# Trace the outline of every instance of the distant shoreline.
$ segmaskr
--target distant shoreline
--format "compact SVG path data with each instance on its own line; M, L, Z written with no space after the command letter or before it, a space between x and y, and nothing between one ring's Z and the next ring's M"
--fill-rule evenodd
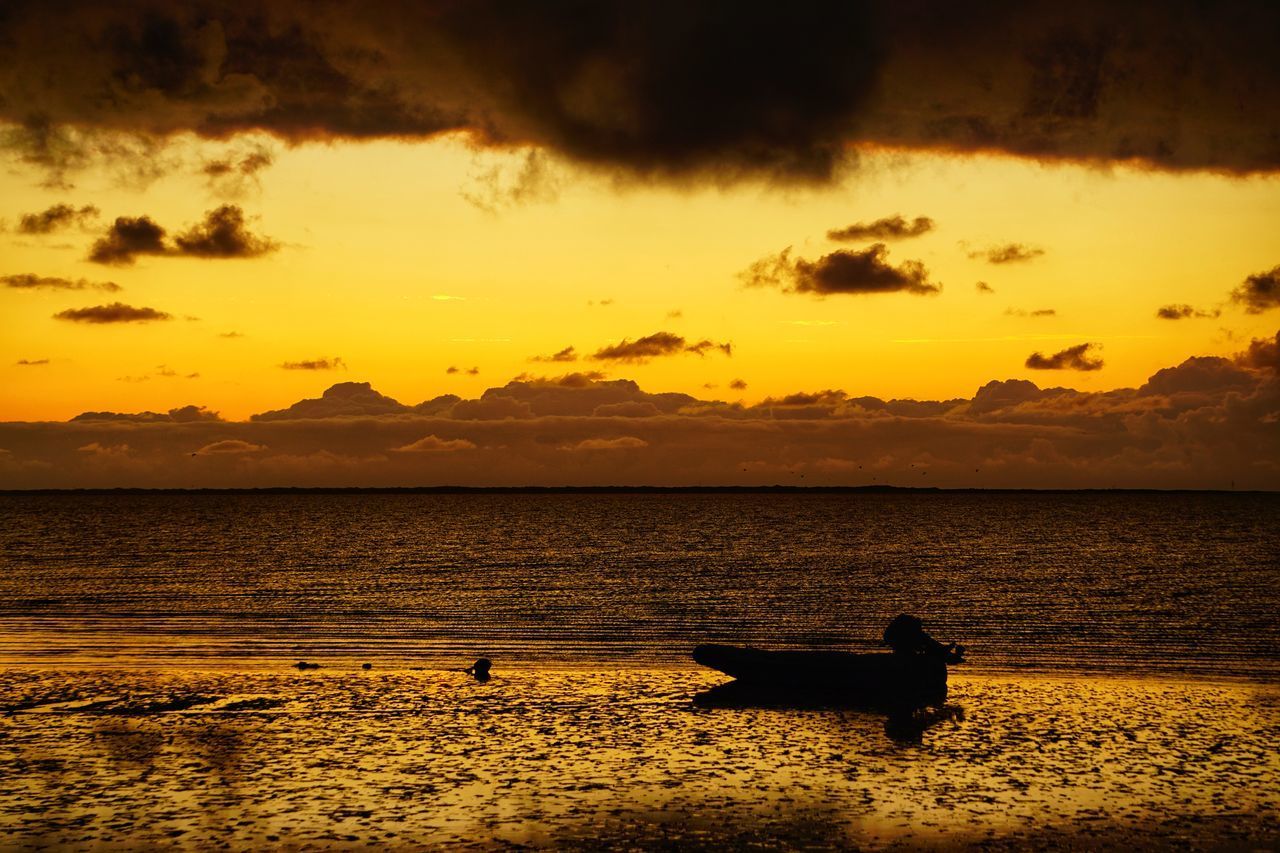
M878 485L856 486L810 486L788 485L753 486L468 486L442 485L405 487L259 487L193 488L74 488L0 489L0 496L168 494L172 495L297 494L660 494L882 494L909 493L952 494L982 493L1025 494L1209 494L1280 495L1280 491L1266 490L1118 488L957 488Z

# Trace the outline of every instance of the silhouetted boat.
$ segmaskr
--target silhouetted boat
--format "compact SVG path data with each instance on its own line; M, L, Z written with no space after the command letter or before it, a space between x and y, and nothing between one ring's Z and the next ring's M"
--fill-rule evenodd
M836 651L767 651L754 648L709 644L696 647L692 655L696 662L729 675L737 681L707 691L701 704L737 704L804 706L833 705L889 710L941 705L947 697L947 662L944 656L921 654L878 653L861 654Z

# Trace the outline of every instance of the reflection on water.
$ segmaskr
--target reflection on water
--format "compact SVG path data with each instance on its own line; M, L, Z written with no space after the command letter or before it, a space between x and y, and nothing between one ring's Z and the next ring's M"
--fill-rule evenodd
M284 845L432 847L466 841L482 849L518 844L565 846L797 847L1061 843L1076 846L1270 846L1280 842L1280 690L1264 685L953 675L951 703L886 738L885 717L846 710L699 707L691 700L720 677L694 670L505 670L499 666L486 684L458 671L339 670L258 672L110 671L43 673L32 668L0 670L0 754L0 834L9 844L87 847L218 846L252 849Z
M771 687L734 680L699 692L693 698L694 705L700 708L729 710L768 709L779 711L857 711L883 715L885 735L901 743L921 743L925 732L944 722L964 719L964 709L958 705L950 704L895 708L888 711L851 700L847 691L837 686L822 683L802 686L793 684L785 687Z
M843 646L870 651L889 619L902 611L923 615L935 635L968 644L976 668L1280 676L1280 564L1274 532L1280 528L1280 494L927 494L302 495L0 495L0 661L95 665L276 665L301 659L331 665L458 665L484 655L511 665L664 665L683 660L697 643L719 642L773 647Z

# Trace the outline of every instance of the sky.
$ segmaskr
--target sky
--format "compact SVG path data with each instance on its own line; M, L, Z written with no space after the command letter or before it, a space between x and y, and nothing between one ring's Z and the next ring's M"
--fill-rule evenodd
M0 488L115 486L770 484L1028 487L1280 488L1280 175L1280 65L1273 56L1280 11L1270 3L1001 4L820 3L798 10L729 4L469 3L13 3L0 14Z

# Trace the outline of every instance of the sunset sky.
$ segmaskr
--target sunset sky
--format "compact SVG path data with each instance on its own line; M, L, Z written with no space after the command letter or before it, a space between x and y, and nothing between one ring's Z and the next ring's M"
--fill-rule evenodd
M123 3L111 6L16 2L0 18L0 487L519 484L763 484L1280 488L1280 177L1279 14L1271 3L1016 5L840 4L746 12L734 4L533 4L518 11L498 4ZM264 419L343 382L323 403Z

